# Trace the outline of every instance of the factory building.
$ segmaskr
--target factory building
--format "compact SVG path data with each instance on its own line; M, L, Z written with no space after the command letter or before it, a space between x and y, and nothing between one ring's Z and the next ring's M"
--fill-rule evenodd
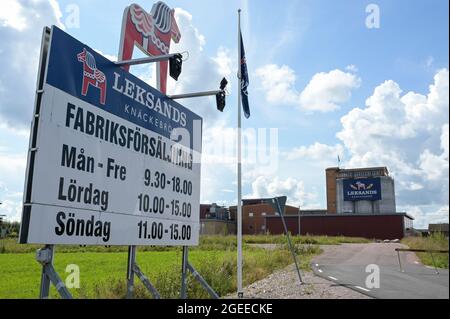
M318 235L335 236L358 237L373 239L389 240L402 238L412 231L412 217L405 213L393 213L389 214L337 214L313 215L287 216L285 218L288 230L294 235ZM279 217L268 216L265 223L270 234L283 234L284 230L282 222Z
M401 239L413 230L413 217L404 212L400 213L396 212L395 189L394 181L386 167L378 167L347 169L333 167L325 170L326 182L327 210L323 211L319 210L311 211L300 210L300 215L296 218L286 215L286 221L289 231L294 234L360 237L382 239ZM281 218L267 217L265 223L268 231L273 234L283 233Z
M362 237L373 239L400 239L413 232L413 217L404 212L400 213L396 211L395 184L386 167L377 167L350 169L344 169L333 167L325 170L326 185L327 209L304 209L289 205L285 206L284 214L288 230L293 234ZM279 234L284 233L282 221L278 211L262 199L245 199L242 205L242 232L247 235L264 234ZM208 205L201 205L201 234L230 234L236 232L236 226L237 206L227 208Z
M335 167L326 169L327 212L330 214L343 214L347 213L354 214L387 214L396 212L395 194L394 179L390 176L387 167L360 168L358 169L342 169Z

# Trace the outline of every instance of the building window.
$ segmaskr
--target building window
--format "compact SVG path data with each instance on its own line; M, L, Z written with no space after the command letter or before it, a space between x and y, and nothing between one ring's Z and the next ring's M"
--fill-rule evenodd
M249 217L253 217L253 213L249 213Z

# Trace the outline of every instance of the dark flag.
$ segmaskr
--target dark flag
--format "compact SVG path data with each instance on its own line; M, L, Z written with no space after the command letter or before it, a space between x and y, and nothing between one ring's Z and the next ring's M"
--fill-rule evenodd
M248 98L248 92L249 80L246 60L245 53L242 36L242 34L240 31L241 51L241 59L240 63L241 71L241 90L242 104L245 117L248 118L250 117L250 112Z

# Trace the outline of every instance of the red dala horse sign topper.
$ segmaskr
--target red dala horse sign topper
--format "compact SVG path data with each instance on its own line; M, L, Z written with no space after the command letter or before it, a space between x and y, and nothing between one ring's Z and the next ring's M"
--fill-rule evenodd
M132 59L133 52L135 44L144 54L150 56L156 56L169 54L171 39L176 43L180 42L181 35L174 17L174 9L170 9L165 3L159 1L153 5L150 13L147 13L143 8L136 4L132 4L125 9L123 17L122 28L119 52L119 61L128 60ZM162 61L160 64L159 80L160 86L160 91L165 94L167 87L168 61ZM129 71L129 66L124 66L125 70Z

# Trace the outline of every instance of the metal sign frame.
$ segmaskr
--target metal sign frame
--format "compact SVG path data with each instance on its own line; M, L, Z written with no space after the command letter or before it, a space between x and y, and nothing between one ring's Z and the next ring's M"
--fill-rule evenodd
M51 29L49 27L45 27L42 34L41 47L37 79L36 87L34 108L29 141L28 154L26 170L23 200L23 210L19 234L20 233L19 241L23 243L27 241L30 220L31 208L31 194L33 175L35 156L37 149L37 141L39 118L43 91L48 61L50 46Z
M20 243L26 243L28 238L30 223L33 175L35 167L35 159L37 148L37 143L39 128L39 122L45 81L47 73L50 56L50 51L52 32L51 28L45 27L43 31L36 88L34 108L30 134L26 172L26 176L24 190L22 220L20 234ZM44 247L36 251L36 259L42 266L41 280L39 298L49 298L50 285L53 284L62 298L69 299L73 297L54 268L53 263L55 248L55 244L45 244ZM134 286L134 274L140 279L148 291L157 299L161 298L159 293L149 280L142 272L136 262L136 246L129 246L128 255L127 280L127 298L133 298ZM202 277L188 261L188 246L183 246L183 250L182 271L181 275L182 285L181 297L186 298L186 282L187 272L190 271L214 299L219 297Z
M43 90L48 62L50 48L51 30L49 27L45 27L42 34L41 47L36 87L34 108L30 134L26 172L23 201L24 205L20 233L20 242L26 242L25 236L27 236L29 227L31 210L31 194L35 155L37 150L37 139L39 119ZM44 299L49 298L50 284L53 284L62 298L67 299L72 299L72 296L56 271L53 266L54 250L54 245L44 245L46 246L36 251L36 260L42 265L41 280L39 298Z

